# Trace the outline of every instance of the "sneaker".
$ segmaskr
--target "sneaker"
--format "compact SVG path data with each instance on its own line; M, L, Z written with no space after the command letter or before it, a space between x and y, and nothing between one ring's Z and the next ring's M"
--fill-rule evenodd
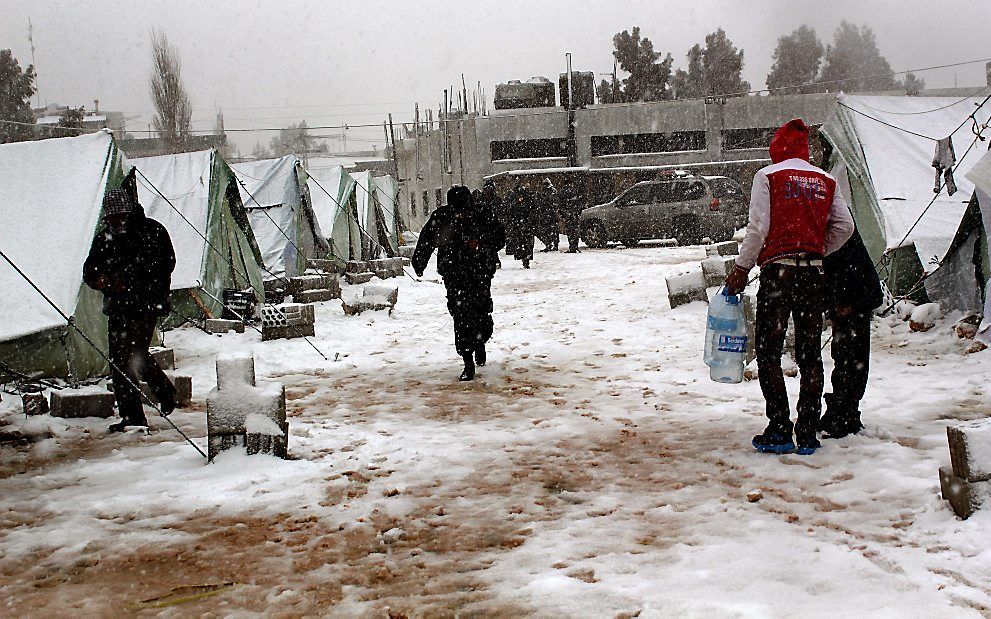
M175 395L171 397L163 400L159 403L159 410L162 417L167 417L174 411L177 406Z
M479 366L485 366L487 358L485 347L482 343L475 351L474 356L475 364Z
M752 446L762 453L774 453L779 454L790 453L796 449L790 433L776 432L766 430L763 434L757 435L752 438Z
M841 419L834 415L828 413L821 418L819 425L819 429L823 434L823 438L832 439L839 439L844 437L851 433L849 420Z
M146 420L142 421L134 421L125 419L108 427L111 433L125 432L128 427L148 427L148 423Z
M820 441L813 436L811 437L804 437L798 440L798 446L795 452L799 455L813 455L817 449L821 447Z
M459 382L464 382L473 381L475 376L475 370L474 366L465 366L463 371L458 378Z

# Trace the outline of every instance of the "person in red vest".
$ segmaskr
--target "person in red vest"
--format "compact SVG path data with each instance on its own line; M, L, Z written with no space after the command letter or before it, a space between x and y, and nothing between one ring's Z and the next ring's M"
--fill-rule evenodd
M752 188L748 227L733 271L727 279L726 286L730 294L739 294L747 286L750 270L756 265L760 265L760 284L758 293L755 341L759 381L765 400L769 424L763 433L754 437L751 444L761 452L786 453L797 450L801 455L811 455L820 445L817 436L824 379L821 351L821 336L826 292L822 259L842 246L854 232L853 218L832 176L809 162L808 128L801 119L795 119L780 127L770 143L771 165L762 168L755 175ZM797 423L792 423L781 362L782 350L789 317L794 319L797 362L801 373L800 393L797 408Z

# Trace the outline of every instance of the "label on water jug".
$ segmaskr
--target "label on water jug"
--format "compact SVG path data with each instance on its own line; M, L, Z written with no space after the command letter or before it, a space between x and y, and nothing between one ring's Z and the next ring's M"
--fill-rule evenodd
M748 336L720 335L717 349L722 352L739 353L741 354L746 353Z

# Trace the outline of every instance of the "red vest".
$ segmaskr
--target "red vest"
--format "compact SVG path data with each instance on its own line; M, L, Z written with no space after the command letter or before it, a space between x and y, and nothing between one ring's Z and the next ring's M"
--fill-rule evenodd
M757 261L759 265L776 258L791 254L806 253L822 257L825 253L827 223L837 185L832 178L814 166L804 162L807 167L800 165L794 168L784 167L767 173L770 203L770 225L763 249Z

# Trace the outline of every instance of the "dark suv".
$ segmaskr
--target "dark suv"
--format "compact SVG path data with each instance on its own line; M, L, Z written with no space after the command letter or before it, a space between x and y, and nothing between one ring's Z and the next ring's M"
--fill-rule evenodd
M634 246L642 240L675 238L680 245L699 244L707 237L716 242L731 239L737 229L746 225L748 218L748 202L740 185L732 179L721 176L678 176L670 179L640 182L625 191L608 203L588 208L581 212L581 239L590 247L605 247L609 241L619 241L628 246Z

